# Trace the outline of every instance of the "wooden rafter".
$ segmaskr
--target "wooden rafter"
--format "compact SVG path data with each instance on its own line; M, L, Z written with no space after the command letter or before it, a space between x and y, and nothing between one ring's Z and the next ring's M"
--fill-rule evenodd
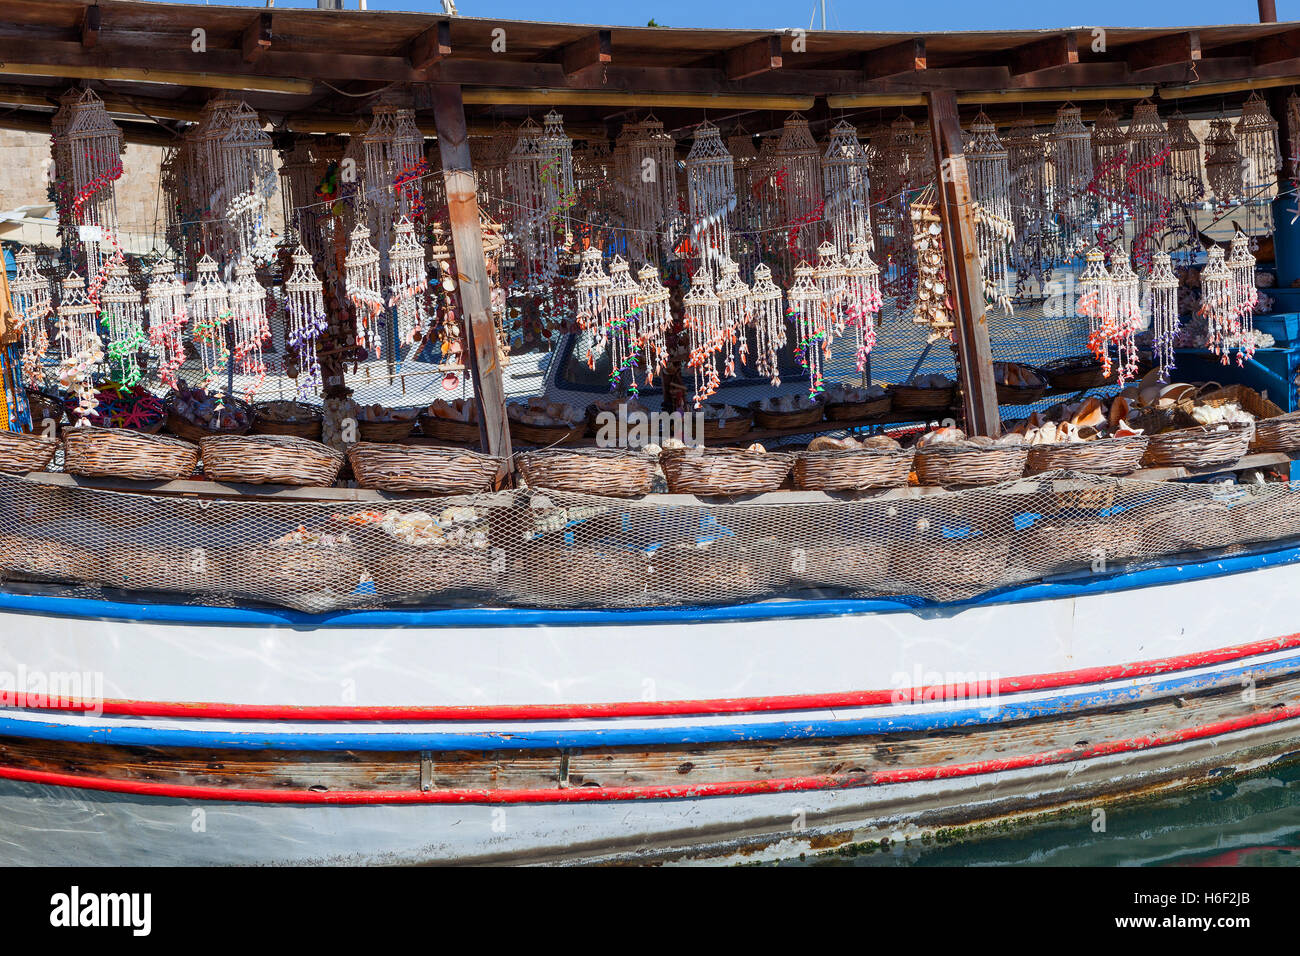
M423 71L452 54L450 22L444 20L420 34L409 45L407 57L412 70Z
M1292 30L1277 35L1256 41L1253 52L1253 60L1257 65L1264 66L1295 59L1300 59L1300 30Z
M780 35L774 34L750 42L736 48L726 51L724 72L728 80L740 80L782 68L783 61Z
M243 33L241 44L241 53L245 63L257 63L272 46L272 14L268 12L260 13L248 26Z
M83 16L80 27L81 41L81 46L87 50L93 49L98 44L102 23L102 11L98 4L87 7Z
M927 69L926 44L924 38L913 38L866 54L863 72L866 80L871 81L915 73Z
M1200 62L1202 55L1199 31L1187 31L1157 38L1128 46L1124 50L1125 60L1130 69L1136 72L1168 66Z
M561 52L560 60L563 71L566 77L576 76L599 67L606 66L612 62L612 32L608 30L600 30L565 46Z
M1009 55L1011 73L1018 76L1077 64L1079 60L1076 35L1072 32L1048 37L1013 49Z

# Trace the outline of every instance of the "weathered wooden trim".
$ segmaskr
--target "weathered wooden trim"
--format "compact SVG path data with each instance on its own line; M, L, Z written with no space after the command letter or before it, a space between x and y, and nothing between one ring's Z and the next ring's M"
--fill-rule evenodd
M1200 35L1199 31L1187 31L1128 46L1123 50L1128 67L1135 72L1175 65L1191 65L1199 62L1202 57Z
M976 435L995 436L1000 433L1001 423L993 372L981 268L979 260L973 204L955 95L947 90L927 94L936 166L939 173L938 193L949 279L955 305L956 330L955 339L964 410L968 432Z
M472 169L463 103L459 85L439 83L433 89L434 109L458 274L456 280L460 298L476 401L479 408L480 436L483 449L505 460L507 474L513 467L511 441L505 409L505 391L496 330L490 307L490 290L477 201L477 186Z
M82 49L91 50L97 45L102 25L102 8L97 4L86 7L80 26L80 38Z

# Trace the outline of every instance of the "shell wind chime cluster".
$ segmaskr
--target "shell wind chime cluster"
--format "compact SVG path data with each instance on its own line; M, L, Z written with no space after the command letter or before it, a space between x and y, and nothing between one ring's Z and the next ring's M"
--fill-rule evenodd
M1240 366L1253 356L1257 344L1252 319L1259 295L1254 282L1255 260L1249 249L1249 237L1239 231L1232 241L1226 258L1221 246L1213 246L1207 252L1207 263L1201 273L1201 315L1207 319L1207 347L1220 358L1222 364L1229 364L1235 351L1236 363Z
M1102 365L1103 375L1108 377L1114 367L1120 386L1137 377L1139 356L1135 338L1142 325L1140 282L1125 253L1115 253L1110 270L1106 267L1105 254L1101 248L1095 247L1086 254L1086 265L1079 278L1080 294L1077 305L1077 313L1088 318L1090 326L1088 347Z
M15 257L16 275L10 286L13 306L21 324L23 378L28 387L39 389L44 385L44 359L50 348L47 320L53 313L51 303L50 280L38 270L35 252L29 248L20 251Z
M969 172L971 195L976 204L976 236L986 299L1008 312L1012 311L1008 282L1015 229L1009 153L997 135L995 125L982 111L973 122L964 148Z
M950 338L955 327L951 294L946 271L941 221L935 206L934 190L930 188L913 201L911 209L913 244L915 249L918 275L916 297L917 301L912 316L915 323L929 326L931 330L926 340L931 342L944 338Z

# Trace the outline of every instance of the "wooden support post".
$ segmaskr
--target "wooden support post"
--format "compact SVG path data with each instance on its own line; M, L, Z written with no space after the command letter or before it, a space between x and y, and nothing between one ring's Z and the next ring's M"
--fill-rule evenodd
M1001 429L986 316L986 308L977 243L973 204L955 93L945 90L926 93L938 180L939 212L942 220L948 275L955 308L955 341L967 431L973 435L997 436Z
M241 53L244 63L257 63L272 46L272 14L268 12L259 14L244 31L241 40Z
M97 45L102 27L102 9L96 4L86 8L84 12L80 27L82 48L86 50L94 49Z
M479 411L480 434L484 450L493 455L505 458L507 471L511 469L511 444L505 408L505 392L495 325L491 317L489 283L477 202L477 189L471 163L468 136L460 85L440 83L433 85L433 101L441 163L445 181L463 323L468 341L467 357Z

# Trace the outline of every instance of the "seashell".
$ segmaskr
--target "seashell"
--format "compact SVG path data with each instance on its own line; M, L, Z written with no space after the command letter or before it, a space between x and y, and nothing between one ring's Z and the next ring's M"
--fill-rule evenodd
M937 236L941 234L941 226L936 222L932 222L928 230L931 236Z

